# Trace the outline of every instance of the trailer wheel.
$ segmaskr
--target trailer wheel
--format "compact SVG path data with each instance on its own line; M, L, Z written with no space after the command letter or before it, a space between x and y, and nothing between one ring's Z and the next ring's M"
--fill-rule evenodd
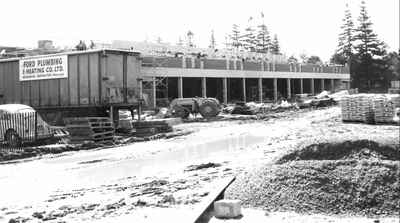
M219 114L220 110L218 104L215 102L211 100L206 100L202 102L199 108L199 113L205 118L215 117Z
M185 119L189 117L190 113L190 111L186 108L182 106L178 105L175 105L173 108L172 112L173 116L178 117Z
M4 137L7 144L11 147L17 147L21 145L22 141L19 135L12 129L8 129L10 130L7 130Z

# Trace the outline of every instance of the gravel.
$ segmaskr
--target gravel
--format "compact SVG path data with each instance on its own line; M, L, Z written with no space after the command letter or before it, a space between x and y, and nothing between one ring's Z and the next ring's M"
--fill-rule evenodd
M254 171L240 175L236 181L226 192L227 197L233 199L241 199L245 207L257 207L272 211L294 211L302 213L346 214L374 216L378 215L393 216L398 216L400 209L400 165L399 146L385 145L366 140L330 144L326 143L310 145L287 154L278 159L276 163L270 163Z

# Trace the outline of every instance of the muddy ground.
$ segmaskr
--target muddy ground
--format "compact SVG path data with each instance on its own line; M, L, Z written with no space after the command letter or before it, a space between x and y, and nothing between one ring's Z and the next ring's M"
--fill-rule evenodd
M76 151L44 156L12 163L0 165L0 222L31 222L124 222L128 221L141 222L160 222L170 218L175 222L188 222L192 217L193 211L207 196L220 179L229 176L250 173L259 167L278 160L282 155L303 145L318 142L328 142L334 140L357 140L365 139L377 141L382 140L399 143L399 127L390 125L369 125L357 123L341 123L339 107L317 110L290 111L265 117L261 120L254 118L230 121L199 122L179 124L176 128L183 131L193 131L190 135L175 138L136 143L118 147L83 151ZM337 217L322 218L318 215L305 215L308 220L324 219L328 222ZM293 223L299 215L287 215L293 216ZM367 219L359 215L358 219ZM367 218L368 223L373 220Z

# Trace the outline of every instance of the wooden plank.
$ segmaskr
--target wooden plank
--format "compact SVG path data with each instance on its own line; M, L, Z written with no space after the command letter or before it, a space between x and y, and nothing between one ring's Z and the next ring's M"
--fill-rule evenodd
M79 56L78 59L78 73L79 81L78 85L79 93L79 104L81 104L85 105L89 104L89 80L88 65L88 61L89 61L87 56Z
M68 62L69 82L69 86L68 86L70 93L70 104L73 105L78 105L78 87L79 89L78 80L78 75L77 56L75 55L73 56L69 56Z
M90 70L89 74L90 80L89 79L90 91L90 103L93 104L98 104L100 103L99 94L99 65L98 67L99 59L98 60L99 55L97 54L90 54L89 61L89 65L88 65Z

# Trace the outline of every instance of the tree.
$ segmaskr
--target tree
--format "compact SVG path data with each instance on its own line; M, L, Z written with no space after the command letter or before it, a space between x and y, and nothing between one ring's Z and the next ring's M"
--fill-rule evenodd
M247 50L251 52L255 52L256 50L257 45L255 33L255 29L250 25L245 29L245 34L243 35L242 42L243 47Z
M343 54L337 53L333 54L330 60L330 63L335 64L345 65L346 64L349 62L349 58L346 58Z
M194 47L193 39L194 35L194 34L193 32L189 30L187 33L187 46L190 47Z
M353 54L354 50L353 44L354 40L354 24L352 18L351 12L347 4L346 5L345 16L342 21L343 21L343 25L340 27L342 31L339 35L338 47L335 53L331 58L331 62L337 64L341 64L343 65L347 63L350 59Z
M320 64L322 63L321 59L317 56L313 56L315 55L311 56L307 59L307 63L312 64Z
M307 63L308 57L305 53L301 53L299 56L301 60L301 61L303 64Z
M267 53L270 49L271 45L271 41L269 32L266 25L264 24L258 26L258 33L256 37L256 42L257 52L263 53Z
M372 56L382 56L386 53L385 49L385 45L382 41L378 40L377 35L373 32L372 27L372 23L368 14L366 10L365 1L362 1L361 4L359 18L358 16L359 25L356 31L354 38L356 45L355 47L357 52L360 56L364 56L368 54Z
M239 49L241 46L241 35L239 27L237 24L233 24L232 28L232 32L230 36L229 34L230 41L231 39L231 44L234 49L239 50Z
M277 35L275 33L274 38L272 42L271 48L271 52L276 55L279 55L280 53L280 47Z
M214 34L214 30L211 31L210 43L209 48L214 49L216 48L216 42Z
M379 83L383 84L384 80L383 74L387 68L385 66L385 62L382 57L386 54L385 44L377 38L377 35L373 32L372 27L372 23L366 9L365 2L361 1L360 14L358 18L359 24L356 30L356 33L354 37L355 44L356 54L352 60L351 64L352 83L353 87L357 87L363 90L371 90L375 83Z
M386 84L389 84L390 80L400 80L400 55L396 52L391 52L382 59L385 61L386 70L384 73L384 77L386 81Z

